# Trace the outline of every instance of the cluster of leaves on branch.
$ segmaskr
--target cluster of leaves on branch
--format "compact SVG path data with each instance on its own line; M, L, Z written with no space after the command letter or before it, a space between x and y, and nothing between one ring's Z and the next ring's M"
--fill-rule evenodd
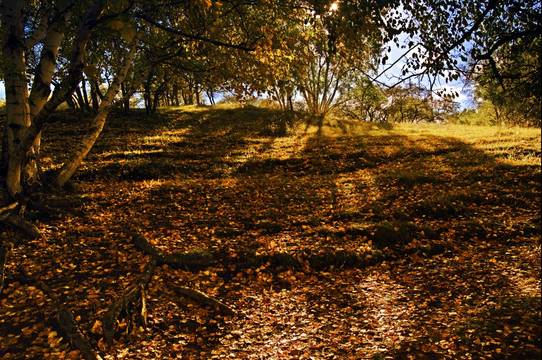
M542 45L542 38L540 37L532 42L519 40L509 46L502 47L497 53L498 59L493 65L487 64L481 68L479 72L475 74L476 88L475 95L492 107L492 116L497 124L540 126L542 106L542 83L540 75L541 64L540 49ZM498 76L493 75L497 70Z

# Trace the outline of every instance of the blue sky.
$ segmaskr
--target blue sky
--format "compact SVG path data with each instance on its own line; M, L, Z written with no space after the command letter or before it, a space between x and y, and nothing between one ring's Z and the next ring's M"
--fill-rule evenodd
M381 65L379 69L382 73L384 69L388 70L380 76L378 80L390 86L397 83L402 74L403 67L406 61L406 58L400 59L405 53L407 49L401 49L392 41L385 45L384 48L391 47L391 51L387 54L389 58L386 65ZM443 78L439 78L437 81L436 89L446 89L457 93L460 95L454 100L460 104L461 108L473 108L473 98L472 100L470 89L465 88L465 81L461 79L452 82L446 83ZM399 37L399 44L405 44L409 42L409 38L407 38L405 34ZM426 78L420 82L420 86L428 87L429 84ZM390 68L390 67L396 60L398 62ZM414 78L412 81L416 82L419 80Z

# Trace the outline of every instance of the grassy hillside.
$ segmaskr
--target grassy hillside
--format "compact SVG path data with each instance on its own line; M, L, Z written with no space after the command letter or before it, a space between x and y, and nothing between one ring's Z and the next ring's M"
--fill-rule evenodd
M238 359L405 359L536 358L540 356L540 275L541 133L539 129L401 124L371 124L337 119L327 120L257 108L209 108L181 107L149 118L139 113L112 116L103 134L67 190L71 206L59 214L35 213L35 218L47 237L26 242L15 251L7 272L7 287L0 302L9 311L0 316L0 357L78 358L78 353L54 331L52 303L32 282L36 277L46 282L74 312L83 331L106 359L173 359L231 358ZM147 292L149 313L147 325L137 316L139 304L121 323L122 333L112 346L104 344L98 322L108 305L138 276L148 257L134 247L129 232L140 232L163 252L192 251L210 253L215 260L208 269L194 270L162 266ZM53 169L63 160L52 156L73 144L86 120L74 117L48 127L43 136L43 162ZM177 296L163 284L165 280L200 290L228 304L237 311L236 317L224 316Z

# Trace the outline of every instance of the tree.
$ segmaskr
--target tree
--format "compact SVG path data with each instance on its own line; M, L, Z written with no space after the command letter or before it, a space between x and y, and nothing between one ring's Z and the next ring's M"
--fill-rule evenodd
M347 93L352 75L370 69L380 51L381 37L378 31L380 10L377 6L368 6L362 2L342 2L335 6L316 10L313 17L309 18L301 42L304 46L299 47L298 56L303 60L296 68L294 72L298 88L304 99L309 112L319 115L324 115L338 104L337 99Z
M245 15L256 5L251 2L238 1L212 4L206 1L187 2L86 0L36 2L32 1L3 0L1 5L3 66L2 70L6 91L6 122L4 128L1 164L3 185L0 194L0 208L11 214L0 219L23 229L34 237L38 235L37 229L16 214L23 213L27 203L31 205L46 201L44 189L49 186L62 187L73 175L100 135L109 112L115 107L125 103L154 67L168 58L187 56L185 45L190 41L221 47L250 51L260 35L260 24L245 22ZM67 150L67 160L52 173L42 174L39 158L42 128L53 118L53 114L60 104L70 101L80 86L86 72L90 82L94 114L89 124L81 124L84 136L74 148ZM162 51L146 51L147 45L157 39ZM131 89L124 88L122 98L118 93L129 76ZM87 59L98 59L96 72L92 70Z
M541 66L540 49L542 45L542 38L530 42L520 39L504 46L496 52L496 60L492 63L486 63L473 75L476 87L475 93L477 97L489 102L493 107L497 123L512 125L521 125L540 126L541 122L542 93L542 81L539 75ZM499 76L494 76L496 71Z
M412 83L408 83L407 87L402 87L398 86L387 90L387 94L390 102L385 111L386 111L389 120L396 122L411 122L415 123L422 122L430 122L434 120L433 112L433 108L430 101L431 94L422 88Z
M69 164L63 164L61 172L53 177L56 184L61 185L66 182L99 135L108 112L119 103L118 92L130 68L137 49L134 41L139 38L147 44L155 38L169 39L169 43L181 45L164 47L170 57L186 55L183 47L187 40L246 50L250 50L248 43L255 36L259 36L257 31L251 32L255 27L230 26L233 20L244 21L245 14L253 5L242 1L223 4L200 1L193 4L185 3L180 7L168 2L154 1L120 1L90 0L38 2L29 2L5 0L2 4L3 48L3 70L6 89L7 118L2 158L5 171L7 193L14 199L31 194L42 182L39 169L39 136L43 127L60 104L70 99L80 85L87 58L100 58L100 71L95 71L92 77L96 94L104 74L103 70L109 70L106 81L111 84L96 108L97 114L92 126L95 131L88 135L89 141L76 150ZM164 53L155 53L147 68L151 68L152 61L163 61ZM71 50L59 58L59 52L64 45L71 44ZM60 78L52 94L50 88L54 77ZM35 54L35 68L28 60L32 58L26 54ZM140 26L150 30L138 33ZM219 32L227 24L228 31ZM226 11L228 16L221 16Z
M490 77L503 87L507 86L506 81L518 76L517 72L510 72L508 66L528 68L522 76L529 89L540 89L539 80L542 76L542 67L536 57L539 53L542 30L542 7L539 0L510 0L506 1L488 0L481 1L467 0L418 0L414 1L390 1L390 8L385 17L386 39L395 41L399 45L399 35L405 33L409 35L408 43L404 44L406 64L404 68L402 82L416 76L426 76L434 86L437 76L442 76L446 82L457 79L462 76L483 80L477 75L483 67L486 79ZM530 91L515 93L526 100L532 96L536 107L540 108L540 91ZM534 49L535 57L531 60L523 56L518 56L523 48ZM384 56L383 61L388 59Z
M366 77L358 74L352 82L352 86L348 91L343 102L340 106L340 111L347 116L360 120L367 121L387 121L387 115L384 108L388 100L388 99L383 89Z
M456 77L459 63L455 56L470 57L473 66L485 65L503 79L506 69L496 59L497 55L509 59L517 52L514 46L507 50L506 45L521 41L522 46L535 46L540 36L540 5L532 0L525 2L469 1L374 1L358 0L330 1L316 0L279 2L234 0L225 2L142 0L81 0L44 2L3 0L1 9L3 33L2 45L7 117L3 141L2 164L7 199L16 200L32 194L44 182L39 163L40 134L57 107L81 90L77 96L85 108L90 102L95 113L87 138L72 153L69 161L50 177L55 185L64 185L93 145L111 109L125 102L141 81L147 80L154 97L149 104L154 108L161 93L166 94L173 85L148 75L161 66L173 66L175 60L184 59L190 76L186 82L193 84L194 94L204 81L208 89L213 87L200 75L213 73L213 82L230 85L236 92L271 91L284 108L293 94L295 85L304 97L311 111L324 115L332 106L350 69L360 70L370 63L371 56L383 40L396 38L401 31L416 36L415 53L406 64L427 74L444 74L449 79ZM275 55L267 70L262 71L263 56ZM80 83L86 76L90 85L90 101L85 94L88 86ZM89 59L96 60L97 68L92 70ZM541 72L536 66L531 72L536 75ZM540 98L539 92L532 92L535 100ZM124 83L123 99L118 95ZM400 10L405 10L409 16L401 15ZM129 77L132 89L126 88ZM435 32L422 31L431 27Z
M23 192L23 188L31 188L39 182L39 165L38 161L39 137L42 129L54 110L71 96L81 81L85 49L92 31L101 12L105 10L105 4L97 0L84 10L82 17L75 15L79 9L72 4L66 6L61 3L29 4L14 0L4 0L2 4L2 15L3 37L2 48L4 60L3 66L6 91L6 112L7 118L5 127L3 165L6 170L6 189L10 196L16 198ZM77 32L73 34L73 44L66 75L50 97L50 86L56 67L57 56L63 39L68 31L64 25L67 17L78 24ZM28 91L26 52L39 44L43 48L32 79L32 90ZM44 15L27 23L25 15L36 12Z

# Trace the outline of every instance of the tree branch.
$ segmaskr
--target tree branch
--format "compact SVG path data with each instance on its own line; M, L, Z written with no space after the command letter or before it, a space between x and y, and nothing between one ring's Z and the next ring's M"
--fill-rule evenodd
M175 29L169 27L159 23L148 16L142 13L138 13L134 17L144 20L160 29L173 34L179 35L183 37L191 39L205 42L210 43L217 46L236 49L250 52L256 50L255 46L254 46L259 39L253 41L251 45L245 44L247 43L233 44L215 40L205 37L197 35L185 33L185 32Z

